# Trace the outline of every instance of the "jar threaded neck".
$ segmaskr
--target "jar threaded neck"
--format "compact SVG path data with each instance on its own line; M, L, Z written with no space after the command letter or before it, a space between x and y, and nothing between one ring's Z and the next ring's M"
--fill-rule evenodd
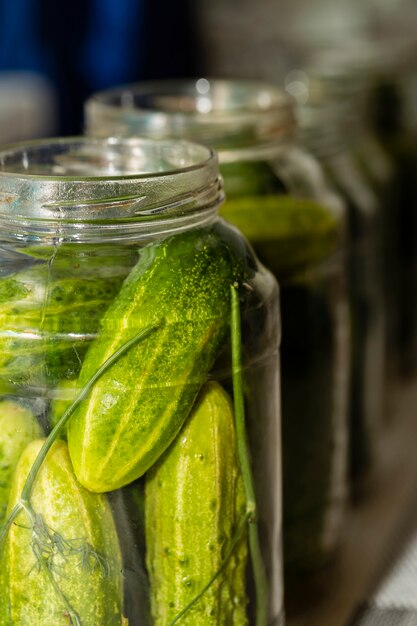
M162 232L174 232L212 220L224 196L216 158L211 149L184 141L157 141L146 139L96 139L76 138L39 141L7 147L0 151L0 231L41 234L60 232L63 237L85 241L95 237L144 237Z

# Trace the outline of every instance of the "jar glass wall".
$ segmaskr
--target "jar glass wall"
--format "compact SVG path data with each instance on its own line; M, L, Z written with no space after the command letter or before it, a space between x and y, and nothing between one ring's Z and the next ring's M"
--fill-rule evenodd
M281 521L278 349L280 333L277 288L274 278L259 263L239 232L218 218L217 211L223 195L215 157L209 149L185 142L140 140L98 140L77 138L12 146L0 152L1 361L0 365L1 477L0 612L5 623L60 624L169 624L181 614L183 623L198 624L215 615L219 624L282 624Z
M307 101L300 108L300 121L305 143L322 164L330 180L344 199L347 208L349 241L348 252L349 280L349 302L351 326L351 361L349 410L350 418L350 465L353 496L363 495L381 468L381 446L384 429L385 349L385 319L382 256L382 215L377 197L362 174L354 155L350 150L343 133L343 121L346 115L346 106L339 102L329 102L319 90L315 91L312 80Z
M294 103L283 91L270 85L251 81L216 81L201 79L193 82L171 82L144 84L117 89L94 96L86 106L87 132L97 135L109 134L187 137L213 145L218 152L227 198L221 214L240 228L252 243L260 260L273 271L279 282L283 329L281 352L283 466L284 488L284 554L288 608L295 597L299 610L302 606L300 588L327 564L341 543L346 500L347 396L349 351L343 246L344 217L341 205L327 186L318 164L296 144Z
M417 153L415 129L407 111L408 83L411 75L405 59L394 55L389 65L383 65L379 62L370 70L370 108L369 117L371 125L379 140L394 164L397 186L397 212L393 217L391 225L397 237L395 247L388 252L397 254L398 276L397 290L398 322L398 346L400 357L399 364L400 374L404 377L411 377L417 370L417 204Z
M357 45L337 51L329 50L317 55L311 71L306 72L321 83L321 90L328 98L351 103L345 118L345 137L350 140L349 148L355 156L356 161L380 200L383 219L383 256L387 319L387 363L391 378L412 375L416 367L415 357L417 342L417 305L414 286L417 279L417 256L415 242L417 238L416 206L417 200L417 186L414 173L417 165L415 142L413 138L412 121L407 111L408 90L411 75L407 46L393 44L388 47L385 42L364 42L358 41Z

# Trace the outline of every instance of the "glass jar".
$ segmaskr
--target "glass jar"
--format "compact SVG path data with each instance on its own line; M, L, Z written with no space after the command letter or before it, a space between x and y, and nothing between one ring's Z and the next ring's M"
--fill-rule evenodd
M375 133L384 149L393 162L397 183L397 211L393 217L391 225L397 237L395 248L389 252L397 255L398 261L397 305L399 318L398 327L399 366L401 375L405 378L415 375L417 368L417 176L417 152L415 132L406 110L409 73L405 60L393 55L390 65L382 65L379 60L372 68L370 82L370 111L369 118Z
M285 584L288 610L292 608L292 599L302 609L301 588L311 582L335 553L341 541L347 491L346 474L347 446L347 394L349 363L349 349L344 260L342 250L343 215L341 205L327 187L318 164L297 145L294 103L283 91L271 85L250 81L211 81L200 79L193 82L171 82L144 84L117 89L95 95L86 105L86 124L88 133L185 137L211 144L217 149L227 197L221 214L240 228L251 241L260 260L273 271L279 282L283 331L281 349L283 468L284 497L283 501Z
M272 275L260 265L240 233L217 217L223 196L216 158L208 148L181 141L73 139L17 144L0 151L1 360L0 369L1 536L0 613L5 624L112 626L177 623L200 624L214 614L218 624L282 624L281 515L278 351L280 334L277 285Z
M336 51L331 49L316 56L312 71L307 73L320 81L322 89L330 99L336 98L350 104L346 109L345 124L345 136L350 138L350 147L358 164L380 200L383 219L383 256L387 319L387 362L391 378L412 375L417 366L417 251L417 185L415 175L417 164L417 151L413 137L411 122L405 110L406 106L409 73L406 48L394 44L387 46L386 42L358 41L356 45Z
M377 476L381 463L381 443L384 430L385 348L385 322L382 257L382 217L377 197L364 178L344 138L343 123L346 114L345 105L337 102L332 103L322 99L323 93L314 91L314 81L310 86L307 102L300 106L300 123L306 145L322 164L328 177L343 198L347 208L349 241L348 252L349 280L349 299L351 326L351 362L349 408L350 420L350 472L352 483L352 493L355 497L364 494L371 481Z

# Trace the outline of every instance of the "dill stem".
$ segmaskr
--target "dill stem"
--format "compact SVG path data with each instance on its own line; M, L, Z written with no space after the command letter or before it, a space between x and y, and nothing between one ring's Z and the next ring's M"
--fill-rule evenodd
M82 623L78 614L72 607L68 601L65 595L61 590L48 566L43 558L41 558L40 563L54 590L63 603L70 619L71 626L82 626Z
M246 511L238 527L220 567L195 597L173 619L167 626L175 626L182 617L184 617L206 592L225 568L232 554L243 535L246 525L248 525L249 545L254 577L256 596L256 626L267 626L267 582L261 552L258 532L256 498L247 442L245 418L243 384L241 360L241 330L239 298L236 285L231 285L231 335L233 388L235 423L238 454L246 498Z
M235 423L238 453L246 497L249 528L249 544L254 578L256 597L256 626L267 626L267 581L261 551L258 531L256 498L248 448L246 429L241 354L241 326L239 297L236 285L231 285L231 332L232 354L232 371Z
M237 545L242 538L248 521L248 513L245 513L242 518L237 529L233 539L219 568L218 569L206 584L190 602L185 608L180 611L168 625L169 626L174 626L200 599L208 590L218 577L224 570Z
M4 540L11 526L18 515L25 507L21 501L16 504L16 505L12 510L0 532L0 547Z
M24 510L33 524L36 514L30 502L31 492L38 473L51 447L77 408L90 392L93 386L106 371L125 353L132 347L144 339L158 327L154 326L143 329L132 338L126 342L107 359L84 386L78 395L64 413L43 444L27 476L20 499L8 517L0 533L0 546L11 526L20 512ZM39 561L54 590L64 605L72 626L83 626L78 614L72 607L57 583L44 558L40 557Z
M36 458L30 470L22 490L21 500L25 502L29 502L31 492L34 482L42 464L48 452L74 412L90 392L93 386L106 371L125 353L132 347L139 342L144 339L155 330L157 326L147 327L139 332L132 338L126 342L107 359L84 386L71 404L66 410L45 441Z

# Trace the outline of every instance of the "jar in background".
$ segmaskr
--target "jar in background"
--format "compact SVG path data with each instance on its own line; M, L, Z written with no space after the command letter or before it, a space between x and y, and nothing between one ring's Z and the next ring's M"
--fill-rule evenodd
M19 144L0 150L0 347L0 445L1 457L0 614L7 623L63 626L81 624L167 624L182 614L182 623L199 624L214 613L223 624L282 624L281 515L278 349L280 335L277 285L272 275L260 265L240 233L217 217L223 195L216 158L207 147L177 141L73 139Z
M350 104L345 120L345 136L350 138L350 147L356 157L357 162L378 196L382 205L384 250L383 255L387 321L387 365L390 378L411 376L416 369L417 337L417 245L417 180L415 174L417 163L417 151L413 135L412 119L407 108L409 84L411 74L407 46L384 42L359 40L353 45L336 50L327 50L316 56L313 66L314 75L320 75L322 89L328 99L338 99Z
M304 140L308 148L321 162L329 179L343 198L347 208L349 241L348 252L349 280L349 299L351 326L351 362L349 403L350 425L350 472L352 483L352 493L354 497L364 494L371 481L378 475L382 459L381 445L384 431L385 347L385 322L382 257L382 217L377 198L364 178L346 141L343 132L343 121L348 113L343 103L324 100L320 89L315 90L314 80L309 76L307 102L300 105L300 122Z
M344 219L341 204L327 187L318 164L297 145L294 103L283 91L271 85L250 81L199 80L187 82L164 82L122 87L93 96L86 106L86 127L88 133L96 135L130 135L143 134L156 137L185 137L213 145L218 152L227 199L220 213L241 229L251 241L260 260L273 271L279 282L283 330L281 350L282 425L284 498L283 502L285 583L288 608L304 609L305 596L301 592L334 556L341 542L347 493L346 472L347 450L347 394L349 367L349 346L343 241Z
M370 73L370 121L375 133L394 165L397 182L398 211L394 221L397 237L396 248L393 252L398 254L399 269L397 291L399 319L398 330L398 340L400 359L399 365L401 375L406 378L415 375L417 368L417 150L415 130L412 125L412 121L407 114L407 93L410 74L404 55L393 54L390 64L383 64L380 59Z

